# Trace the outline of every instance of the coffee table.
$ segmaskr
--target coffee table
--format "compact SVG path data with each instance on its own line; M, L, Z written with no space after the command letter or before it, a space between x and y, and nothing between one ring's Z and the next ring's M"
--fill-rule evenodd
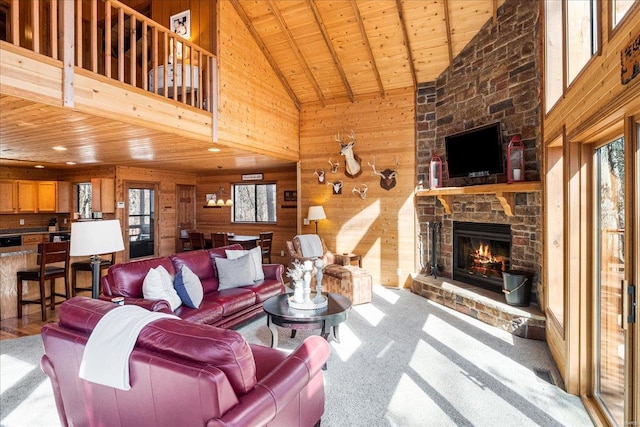
M337 342L340 342L339 335L339 325L346 320L349 311L352 305L351 301L346 297L339 294L331 293L323 293L328 299L328 303L327 307L313 310L307 310L291 308L288 304L288 299L292 293L275 296L265 301L263 305L263 309L267 315L267 323L272 335L271 347L274 348L278 346L278 331L275 325L291 329L292 331L291 338L295 337L296 330L321 329L321 336L328 341L331 330Z

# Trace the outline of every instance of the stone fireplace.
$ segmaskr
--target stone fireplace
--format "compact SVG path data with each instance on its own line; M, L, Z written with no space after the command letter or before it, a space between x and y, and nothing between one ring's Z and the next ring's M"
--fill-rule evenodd
M456 190L442 197L422 192L415 200L420 231L419 251L429 247L429 233L424 224L439 223L437 278L420 275L413 281L412 290L416 293L519 335L543 339L545 318L540 309L544 300L542 282L543 239L542 222L542 195L540 186L532 190L510 190L505 175L498 173L480 177L446 177L446 163L443 168L443 187ZM507 0L498 10L496 22L489 20L477 35L454 59L451 65L435 81L419 83L416 98L416 148L418 184L429 182L429 166L432 156L436 155L446 162L445 138L449 135L495 122L501 123L503 157L510 139L518 135L525 145L525 181L539 184L541 172L541 102L539 69L541 62L538 27L539 11L537 3ZM532 305L530 310L512 310L501 293L502 279L494 273L499 267L533 272ZM478 242L478 236L463 229L464 241L455 243L461 224L485 224L490 234L505 234L487 243ZM467 190L478 187L489 188L487 192Z
M501 294L502 286L502 272L510 269L511 261L511 227L507 224L476 223L470 222L453 222L453 279L472 284Z

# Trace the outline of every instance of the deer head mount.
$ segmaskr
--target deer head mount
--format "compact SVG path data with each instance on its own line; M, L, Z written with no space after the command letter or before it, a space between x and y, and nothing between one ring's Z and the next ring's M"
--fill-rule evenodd
M314 171L314 175L316 175L319 184L324 184L325 180L325 173L324 169L317 169Z
M336 182L327 182L327 185L331 185L332 186L332 190L334 195L342 194L343 181L338 181Z
M362 184L360 187L354 186L352 190L352 193L354 193L360 196L360 198L364 200L366 198L366 194L368 190L368 186L366 184Z
M337 173L340 164L338 160L334 163L332 162L332 158L330 158L328 162L330 165L331 169L331 173L333 174Z
M375 166L375 155L372 163L368 161L368 165L372 167L373 171L372 175L380 175L380 185L383 189L388 190L393 189L396 185L396 178L399 164L397 159L394 155L395 168L394 170L387 168L381 172L377 172Z
M345 174L347 177L354 178L358 176L362 173L361 163L361 159L353 152L353 147L356 141L355 138L355 133L352 129L348 137L350 142L343 143L343 139L341 133L339 133L335 136L335 140L341 145L340 154L345 157Z

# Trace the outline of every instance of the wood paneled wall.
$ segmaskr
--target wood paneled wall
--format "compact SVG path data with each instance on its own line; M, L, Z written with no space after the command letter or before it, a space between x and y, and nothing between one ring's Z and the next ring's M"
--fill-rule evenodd
M228 0L219 2L219 48L218 52L219 76L218 127L219 131L218 138L221 143L232 143L237 147L283 159L297 161L299 153L299 113L251 35Z
M216 53L216 2L209 0L155 0L151 2L151 19L170 29L170 17L175 14L188 10L190 11L191 26L190 31L191 36L189 40L212 53ZM129 5L140 1L128 0L123 2Z
M236 172L217 174L205 177L198 177L196 181L196 227L199 231L208 232L233 232L240 235L257 235L263 231L274 231L274 236L272 246L272 263L288 264L288 259L286 252L286 241L292 239L296 234L297 209L295 201L284 201L284 191L296 191L296 168L294 164L291 168L275 171L262 171L258 169L245 171L245 173L263 173L263 181L252 181L246 183L277 183L277 222L273 224L244 224L232 222L232 208L228 207L214 208L204 208L207 193L216 193L222 184L227 196L230 194L231 183L242 183L241 173ZM280 252L285 250L285 255L281 257Z
M325 240L329 248L337 253L352 252L363 256L363 267L372 273L374 283L395 287L408 287L411 273L416 271L415 206L413 193L415 185L415 93L412 87L408 89L387 94L385 98L375 97L325 107L306 105L301 109L301 166L300 183L301 216L306 217L310 205L322 205L328 218L319 222L319 233ZM362 174L356 178L350 178L345 175L344 158L339 155L340 147L333 137L339 132L348 132L352 129L356 132L356 143L352 149L362 160ZM379 176L374 176L368 162L373 162L375 156L376 171L395 168L394 155L399 162L396 187L388 191L381 188ZM328 182L343 181L342 194L333 196L331 186L318 184L314 171L324 167ZM352 192L354 186L369 186L364 200ZM335 175L330 172L328 162L330 158L340 161L339 171ZM301 227L301 233L315 233L314 223Z

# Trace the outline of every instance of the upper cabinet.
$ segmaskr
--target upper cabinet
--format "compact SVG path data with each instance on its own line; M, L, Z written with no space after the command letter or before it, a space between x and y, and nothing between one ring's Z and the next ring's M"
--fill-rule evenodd
M1 180L0 181L0 213L43 213L47 212L56 213L58 212L63 213L71 212L71 183L67 182L55 181Z
M18 195L17 182L10 180L0 180L0 194L2 195L0 198L0 213L17 213L18 209Z
M92 203L91 207L93 212L111 213L115 213L115 180L110 178L94 178L90 181L92 186L91 191Z

